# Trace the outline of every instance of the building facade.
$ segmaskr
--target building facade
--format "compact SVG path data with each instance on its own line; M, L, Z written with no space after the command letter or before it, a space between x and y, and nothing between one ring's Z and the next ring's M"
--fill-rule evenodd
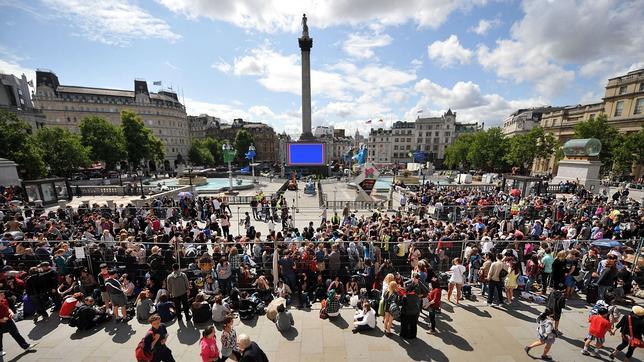
M188 116L187 118L188 122L189 134L191 142L193 140L205 138L209 128L218 128L221 122L220 118L207 115L208 114L202 114L198 116Z
M521 134L525 134L535 127L540 125L543 114L555 112L563 108L561 107L541 107L526 109L520 109L513 113L503 121L502 131L504 135L510 137Z
M148 91L147 82L143 80L134 80L134 90L123 90L77 86L61 85L56 74L48 70L36 70L36 92L35 105L46 117L45 126L56 126L66 128L74 132L78 132L80 123L83 118L90 116L102 117L117 126L121 124L120 112L128 109L143 118L144 124L164 143L165 158L162 165L157 165L151 161L146 166L151 170L155 170L160 166L167 170L173 169L176 165L177 158L184 159L187 155L190 144L190 136L185 107L179 100L176 93L168 91L162 91L154 93Z
M574 137L574 128L579 123L602 114L607 116L608 123L614 127L621 133L626 134L639 131L644 123L644 68L629 73L625 75L609 79L606 86L604 97L601 102L560 108L551 112L544 113L540 123L544 130L553 134L562 144ZM532 170L533 174L557 174L557 163L554 155L548 159L538 159L534 161ZM641 175L641 165L637 165L633 172L636 178Z
M424 151L429 155L428 160L434 163L441 163L445 156L445 150L453 141L457 135L457 126L462 133L473 132L481 128L475 123L460 124L456 122L456 113L449 110L439 117L417 118L414 122L399 121L394 123L389 133L385 133L383 129L372 130L369 136L368 142L370 150L369 155L371 161L379 163L385 162L390 163L407 163L413 161L411 154L416 151ZM388 154L381 154L387 150ZM390 143L386 148L385 143Z
M232 124L220 123L214 124L206 130L206 135L223 140L227 140L233 144L238 131L243 129L249 132L254 138L254 145L256 149L257 156L255 162L265 162L274 163L278 162L279 156L279 148L277 135L271 126L258 122L248 122L241 119L234 119Z
M20 78L10 74L0 74L0 108L15 113L21 119L30 125L33 133L44 126L46 119L43 113L34 108L29 87L29 83L24 73Z

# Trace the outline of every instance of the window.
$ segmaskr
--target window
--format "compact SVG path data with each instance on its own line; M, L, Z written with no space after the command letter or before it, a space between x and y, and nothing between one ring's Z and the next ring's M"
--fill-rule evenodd
M450 137L450 132L446 132L445 135L445 137Z
M625 86L620 86L618 94L620 95L626 93L627 86L623 85Z
M639 86L639 91L644 91L644 83L640 83Z
M395 137L394 142L398 142L398 138L396 138Z
M410 150L411 148L410 144L409 146L408 144L406 147L406 150Z
M644 98L641 98L636 100L636 104L635 107L634 114L639 114L644 113Z
M398 150L398 146L396 145L394 145L394 150Z
M435 145L434 147L433 145L434 151L438 151L438 145Z
M614 116L621 116L623 111L623 101L618 101L615 106L615 111Z
M439 132L437 130L434 135L437 137L439 136Z
M407 142L411 142L411 138L407 138L406 141Z

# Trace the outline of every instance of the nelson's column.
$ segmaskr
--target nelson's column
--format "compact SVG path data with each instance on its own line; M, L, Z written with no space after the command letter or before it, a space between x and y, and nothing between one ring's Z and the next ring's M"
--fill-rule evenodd
M310 140L314 138L311 131L311 88L310 65L310 51L312 47L313 41L309 36L306 13L304 14L302 20L302 36L298 39L301 52L302 82L302 133L299 140Z

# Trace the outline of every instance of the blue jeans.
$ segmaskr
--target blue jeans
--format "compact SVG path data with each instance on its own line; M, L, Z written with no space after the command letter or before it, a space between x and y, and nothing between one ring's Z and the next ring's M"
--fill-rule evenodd
M489 289L488 293L487 302L488 304L492 304L495 294L498 294L498 303L501 304L504 302L503 299L503 283L499 281L494 281L490 280L488 284L489 284Z

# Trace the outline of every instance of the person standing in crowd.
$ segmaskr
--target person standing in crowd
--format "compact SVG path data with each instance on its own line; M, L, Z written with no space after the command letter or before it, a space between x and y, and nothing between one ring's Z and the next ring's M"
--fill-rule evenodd
M496 256L496 261L491 264L487 277L489 288L487 300L487 305L491 306L493 302L495 295L498 299L498 305L504 305L503 294L503 289L502 272L506 272L504 273L507 274L507 267L503 261L503 255L499 253Z
M384 301L384 311L385 315L384 320L384 329L385 335L390 335L393 324L394 319L400 316L400 312L399 297L397 289L398 289L398 284L392 280L388 285L387 290L385 294Z
M436 333L436 313L440 312L441 306L441 298L442 290L437 280L431 280L431 288L432 288L427 297L429 301L429 307L428 314L430 322L430 330L427 331L427 333Z
M9 333L23 350L27 351L32 350L33 346L26 341L19 332L15 323L13 320L14 314L9 308L7 300L5 295L5 291L0 291L0 359L7 354L3 349L3 337L4 333Z
M179 264L175 263L172 267L173 272L167 276L166 283L168 291L176 309L176 314L178 319L182 319L182 311L185 313L187 322L191 319L190 312L190 305L188 299L188 291L190 284L186 274L180 270Z
M553 273L553 268L554 258L552 257L550 248L546 248L543 256L540 261L540 266L542 270L541 275L542 289L542 293L544 296L547 292L547 289L550 283L551 277L552 271Z
M265 354L257 344L251 340L249 336L245 334L240 334L237 339L238 344L242 354L239 362L270 362Z
M624 348L629 347L628 348L623 361L629 361L632 357L636 348L644 348L642 344L641 345L644 332L644 307L638 306L634 306L629 314L623 316L616 326L616 327L620 332L622 341L610 354L611 360L614 359L618 351L622 351ZM636 345L638 340L639 342L639 346Z
M548 354L556 338L556 334L554 331L554 314L552 310L546 308L544 312L537 317L537 328L538 340L529 345L524 348L525 352L529 355L531 349L543 345L545 345L543 353L540 358L543 360L549 361L553 359Z
M117 273L113 270L109 271L109 276L105 282L108 294L109 294L109 299L112 303L113 309L113 315L117 323L122 321L127 323L127 314L126 309L127 299L123 289L125 289L119 280ZM119 316L118 310L122 311L121 312L121 316Z
M465 278L466 268L462 265L460 257L453 260L453 266L449 269L452 273L449 280L449 284L447 296L447 301L451 303L451 296L455 288L456 290L456 299L455 304L458 305L461 299L462 295L462 289L465 282Z
M211 325L206 327L202 333L202 337L200 341L200 348L201 350L200 355L202 359L202 362L217 362L220 360L220 356L216 341L216 333L215 326Z
M598 350L602 348L605 340L605 334L609 331L611 335L615 335L611 323L608 319L608 309L604 308L600 308L597 312L589 317L589 327L585 342L581 354L598 358L598 353L592 350L591 343L595 340L595 346Z
M148 319L151 326L143 340L143 351L147 354L152 356L152 361L159 362L174 362L175 360L172 355L172 351L167 347L166 343L168 336L167 328L161 321L161 317L155 314Z
M220 362L224 362L232 356L235 360L239 361L241 357L241 353L237 341L237 336L236 332L233 327L233 318L229 316L224 320L222 333L221 336L221 346L222 344L221 357Z
M417 326L421 308L421 303L418 294L419 290L418 285L418 281L414 278L407 288L401 303L402 304L400 317L401 321L400 336L406 339L414 339L417 335Z

